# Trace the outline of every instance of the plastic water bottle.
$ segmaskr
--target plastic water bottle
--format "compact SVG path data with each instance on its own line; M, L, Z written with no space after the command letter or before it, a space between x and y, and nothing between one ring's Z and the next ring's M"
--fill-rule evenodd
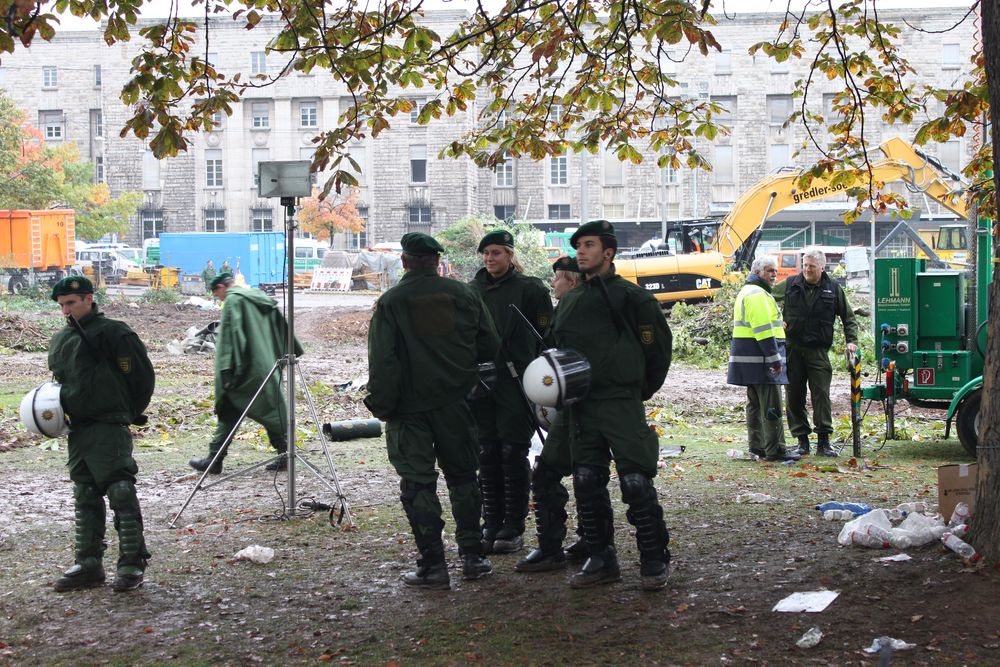
M829 510L848 510L852 512L857 516L865 514L873 510L870 505L860 503L840 502L835 502L831 501L816 506L816 509L822 512Z
M923 513L927 511L927 504L923 502L907 502L899 504L896 508L905 514L914 513Z
M855 516L853 512L849 510L833 509L822 512L822 518L827 521L842 520L849 520L854 518Z
M850 542L854 544L876 548L888 549L891 543L889 533L881 527L873 525L867 525L850 533Z
M873 511L878 511L883 513L886 517L888 519L892 521L897 521L902 519L905 517L906 513L897 508L892 509L878 509Z
M979 560L980 556L973 547L955 535L947 532L941 539L944 544L950 549L967 560L974 562Z
M749 452L731 447L727 452L728 457L735 460L750 460L754 461L759 460L759 457Z
M949 528L947 532L957 537L961 538L965 536L968 532L968 524L959 524L959 525Z
M959 502L956 506L951 517L948 525L951 527L962 524L967 524L970 517L970 511L968 505L963 502Z
M767 503L776 502L776 498L767 494L759 493L741 493L736 496L736 503Z

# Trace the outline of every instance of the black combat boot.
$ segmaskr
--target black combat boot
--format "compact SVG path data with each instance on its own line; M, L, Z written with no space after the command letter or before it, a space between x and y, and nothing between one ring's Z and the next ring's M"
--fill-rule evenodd
M288 457L287 453L282 452L275 460L265 466L266 471L286 471L288 466Z
M460 549L460 554L463 564L462 571L463 579L468 581L480 579L493 573L493 568L490 560L485 557L481 549Z
M609 473L604 469L586 465L578 465L574 471L574 490L576 498L580 524L587 544L589 555L580 572L573 576L570 583L572 588L586 588L596 585L620 581L621 577L614 544L613 513L607 488Z
M622 579L614 545L610 545L599 553L592 553L579 572L572 577L570 584L572 588L577 589L587 588L602 584L615 583Z
M417 567L415 571L403 574L401 578L405 585L430 589L450 589L450 578L446 564L441 553L441 559L430 563L425 557L417 560Z
M667 547L669 540L669 534L664 523L662 507L659 503L656 490L651 478L638 472L624 474L619 478L623 501L629 506L626 514L628 521L636 528L636 542L640 557L641 586L643 590L650 591L660 590L666 586L669 571L670 553Z
M514 568L516 572L539 572L566 568L567 559L562 547L562 542L565 536L567 515L565 510L568 494L561 482L561 476L542 460L538 460L532 472L531 487L534 500L534 515L539 547L517 562Z
M502 528L497 532L493 547L493 553L516 553L524 548L523 534L525 530L525 521L528 511L530 488L530 470L527 458L528 447L522 447L512 444L504 443L502 472L503 470L504 516Z
M837 457L838 455L832 448L830 442L830 433L821 433L823 434L818 434L817 455L829 457Z
M808 435L800 435L797 437L798 441L798 447L797 452L800 456L809 455L811 452L810 440Z
M120 551L116 576L113 586L114 592L123 592L142 587L146 564L150 556L144 541L143 526L140 508L134 485L131 481L121 480L109 485L108 492L109 503L114 513L114 524L118 534Z
M208 470L210 474L216 475L221 474L223 469L222 462L226 455L226 450L223 450L222 454L215 459L215 464L212 465L213 458L215 457L216 452L210 450L209 455L203 458L193 458L189 460L189 466L197 471L202 472Z
M106 511L103 495L92 485L76 483L74 487L75 521L75 564L52 585L58 593L104 585L105 573L102 562L105 547L104 543Z

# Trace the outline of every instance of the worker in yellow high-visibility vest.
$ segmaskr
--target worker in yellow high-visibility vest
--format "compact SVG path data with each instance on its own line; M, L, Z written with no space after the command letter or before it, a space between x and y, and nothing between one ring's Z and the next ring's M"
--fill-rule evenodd
M774 257L764 256L754 260L749 276L734 303L733 331L728 372L728 384L747 386L746 418L750 453L770 461L794 461L800 458L796 452L788 452L785 447L781 393L780 385L788 384L786 362L785 333L780 311L770 291L778 276Z

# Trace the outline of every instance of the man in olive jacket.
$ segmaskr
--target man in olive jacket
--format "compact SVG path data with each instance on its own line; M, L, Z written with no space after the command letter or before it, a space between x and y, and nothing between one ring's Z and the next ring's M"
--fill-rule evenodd
M63 279L52 288L52 299L58 302L68 323L52 337L48 355L48 365L56 381L61 383L60 402L71 425L68 444L68 468L74 487L75 526L75 565L54 583L55 590L61 592L101 585L105 580L103 561L106 522L105 495L114 514L114 524L119 536L119 555L114 590L121 593L142 586L145 567L150 555L144 542L142 517L135 487L138 468L132 455L133 445L129 424L146 424L145 412L154 390L155 376L145 346L125 323L106 318L94 302L94 287L88 279L74 276Z
M189 465L200 472L209 469L210 474L220 474L230 437L244 411L248 409L247 416L265 427L271 446L283 455L267 466L267 470L284 470L287 466L287 397L283 388L281 372L270 373L277 359L287 355L287 322L273 299L260 290L235 285L232 273L221 273L210 284L213 294L224 303L220 323L216 330L215 368L215 407L218 423L209 446L209 455L204 458L191 458ZM304 351L296 339L294 353L298 357Z
M613 514L608 491L610 457L614 458L629 522L635 527L640 560L641 587L645 590L660 590L666 585L670 562L669 536L653 482L659 457L658 437L647 426L643 404L663 385L671 361L672 335L659 305L650 293L615 274L613 260L618 246L613 226L603 219L583 224L571 238L584 279L581 286L567 293L558 304L553 325L553 336L558 346L580 352L591 364L591 384L587 397L569 407L574 490L582 530L589 549L589 558L570 583L575 589L619 581L621 577L614 544Z
M483 496L484 529L483 540L487 553L513 553L523 548L523 536L528 509L530 470L527 458L535 423L519 387L524 370L540 351L540 344L531 327L542 333L549 326L553 309L549 291L539 279L525 275L514 251L514 238L508 230L500 229L487 233L481 240L477 250L483 255L484 266L472 281L490 312L502 342L495 362L498 379L490 394L472 401L479 432L480 454L480 483ZM513 310L512 305L517 307L530 322L530 326Z
M856 353L858 326L844 290L825 272L826 258L822 251L814 248L803 252L802 272L775 286L773 290L774 299L783 303L783 317L786 327L788 384L787 389L787 419L790 432L798 439L798 452L804 455L810 453L809 432L817 433L817 455L836 457L830 443L833 430L832 407L830 396L832 368L829 358L829 351L832 345L836 318L841 318L847 351ZM807 386L810 395L813 409L813 427L811 429L806 404Z
M399 283L377 300L368 335L369 378L365 403L374 416L387 422L386 439L389 459L400 476L401 501L412 530L420 556L415 571L402 575L404 584L429 588L450 588L450 581L444 554L442 509L437 494L436 462L445 476L455 524L456 539L463 562L463 578L471 581L492 573L492 564L485 557L481 537L481 497L476 475L478 464L475 421L465 398L478 381L477 363L495 359L499 342L490 314L475 291L467 285L436 274L442 248L430 235L408 232L401 239L404 274Z

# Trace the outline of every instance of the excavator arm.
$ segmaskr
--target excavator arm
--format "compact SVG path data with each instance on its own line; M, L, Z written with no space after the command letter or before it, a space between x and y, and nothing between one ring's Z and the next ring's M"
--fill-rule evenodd
M831 185L830 179L814 178L808 188L803 190L798 185L802 169L770 176L757 183L739 197L720 225L715 249L728 258L734 258L741 254L740 249L762 226L767 219L779 212L797 204L833 197L858 184L845 184ZM950 171L934 158L926 155L900 138L892 138L878 146L883 157L872 164L871 174L873 181L885 183L904 181L916 190L925 193L963 219L967 212L963 196L964 186L961 178Z

